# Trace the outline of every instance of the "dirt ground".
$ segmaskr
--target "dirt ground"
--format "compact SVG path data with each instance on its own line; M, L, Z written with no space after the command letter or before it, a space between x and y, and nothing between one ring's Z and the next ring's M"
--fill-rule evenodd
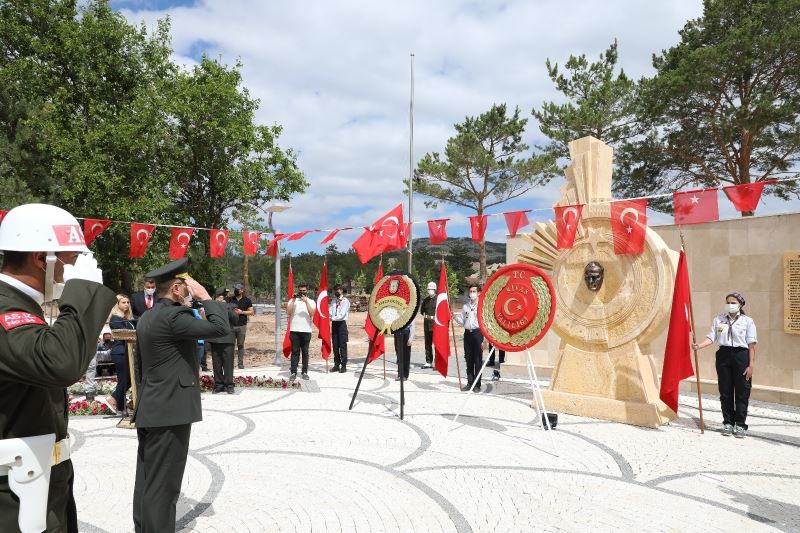
M274 345L274 325L275 319L273 314L252 316L249 322L245 343L245 367L269 365L273 363L275 354ZM366 318L366 312L351 312L348 321L349 340L348 345L348 355L352 357L364 357L368 351L369 340L363 328ZM423 318L418 314L415 320L415 338L412 344L412 352L424 352ZM312 334L310 346L310 359L315 360L321 360L321 342L318 338L316 328ZM387 339L387 356L394 356L393 340L390 335Z

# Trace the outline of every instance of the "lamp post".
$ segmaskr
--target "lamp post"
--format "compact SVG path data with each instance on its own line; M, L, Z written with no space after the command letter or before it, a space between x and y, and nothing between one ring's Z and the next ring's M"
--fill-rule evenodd
M282 346L280 333L281 319L280 321L281 303L281 298L280 294L281 288L280 262L281 258L280 240L276 244L275 271L275 355L274 364L280 367L281 361L281 350ZM268 226L275 232L272 222L273 213L282 212L288 210L290 206L282 204L272 204L263 210L269 214L268 219Z

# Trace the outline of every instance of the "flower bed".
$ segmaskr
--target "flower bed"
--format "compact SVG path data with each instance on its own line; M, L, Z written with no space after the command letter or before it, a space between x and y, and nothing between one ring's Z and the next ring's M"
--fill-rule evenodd
M117 382L116 376L108 379L104 378L96 381L95 391L94 395L107 395L113 393L116 388ZM73 384L68 388L68 392L73 395L85 395L85 386L83 381Z
M271 377L263 376L234 376L233 382L236 387L264 388L285 389L300 389L300 384L297 382L291 383L285 379L276 380ZM200 381L201 391L205 392L214 390L214 381L213 376L207 375L202 375Z
M71 397L68 407L68 412L70 416L104 415L115 415L114 411L109 406L104 403L96 401L88 402L84 400L72 400Z

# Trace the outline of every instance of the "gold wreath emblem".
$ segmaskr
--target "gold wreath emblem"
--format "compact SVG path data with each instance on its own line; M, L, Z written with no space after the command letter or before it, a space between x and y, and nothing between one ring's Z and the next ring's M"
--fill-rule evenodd
M368 312L374 326L382 333L393 333L407 323L417 308L418 302L417 292L413 280L406 275L402 275L402 282L409 287L409 303L402 298L394 296L385 296L376 302L377 295L381 287L388 282L391 277L387 275L376 284L370 296L368 304Z
M536 317L529 326L513 335L509 334L506 330L501 327L494 316L493 309L498 296L511 278L508 276L501 276L488 288L482 308L482 315L483 323L493 338L502 343L515 346L524 346L541 333L547 322L552 304L550 297L550 292L546 281L539 276L531 276L530 281L538 299L539 307Z

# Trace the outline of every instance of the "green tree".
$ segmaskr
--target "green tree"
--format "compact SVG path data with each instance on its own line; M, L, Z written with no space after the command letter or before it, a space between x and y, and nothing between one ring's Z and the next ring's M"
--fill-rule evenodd
M631 147L630 168L625 170L626 179L618 184L617 190L629 196L667 192L689 186L710 187L726 184L745 184L780 177L796 176L800 153L800 0L704 0L704 15L687 23L680 33L681 43L653 57L656 77L643 81L639 114L649 129L647 136ZM800 184L783 182L778 186L765 188L765 193L786 199L800 195Z
M432 199L425 202L428 207L435 207L439 201L472 209L479 217L488 209L525 194L534 187L546 183L553 161L551 156L527 156L523 154L530 149L521 139L528 119L522 119L518 108L509 116L506 105L493 105L490 110L476 117L467 117L463 123L454 125L457 134L448 140L443 157L436 152L426 154L420 161L414 174L415 192ZM486 257L485 242L482 238L479 245L480 279L486 280Z
M557 90L567 98L566 103L544 102L539 110L535 109L531 112L538 121L541 132L552 140L543 151L557 159L569 158L568 144L572 141L590 135L615 148L636 137L641 132L635 115L636 83L627 77L622 69L615 75L618 58L617 41L615 40L596 62L589 63L585 55L570 56L564 66L565 72L561 72L557 63L553 65L549 58L546 62L547 71Z

